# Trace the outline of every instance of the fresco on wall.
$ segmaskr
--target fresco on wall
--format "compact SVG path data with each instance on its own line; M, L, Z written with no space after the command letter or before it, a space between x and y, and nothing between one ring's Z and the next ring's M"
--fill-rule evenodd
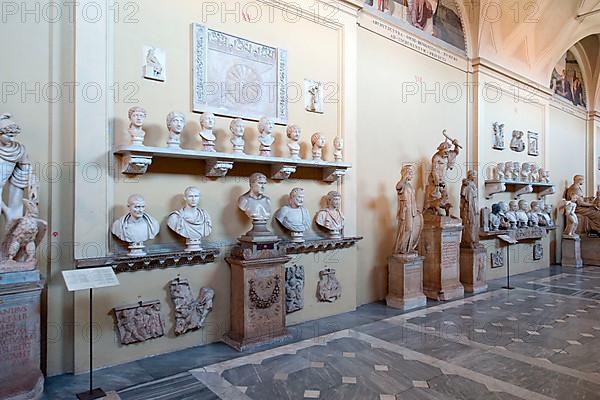
M554 93L573 103L576 106L581 106L586 108L585 88L582 76L581 70L575 58L571 52L569 50L558 62L553 71L550 86Z
M465 50L465 44L463 28L461 23L458 9L455 0L365 0L365 4L371 6L379 11L389 15L413 26L449 44L462 50Z

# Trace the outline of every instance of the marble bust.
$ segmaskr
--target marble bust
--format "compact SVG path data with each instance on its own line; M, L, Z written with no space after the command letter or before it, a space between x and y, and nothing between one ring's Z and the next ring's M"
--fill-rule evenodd
M398 225L394 246L394 254L416 254L423 226L423 215L418 209L416 198L416 191L412 183L416 173L414 165L407 164L403 166L401 173L401 178L396 187L398 203L397 221Z
M307 210L303 205L304 201L304 189L297 187L292 189L289 195L289 199L288 204L280 208L275 214L275 218L290 234L293 242L304 242L303 233L310 228L311 220Z
M516 212L518 227L524 227L528 226L530 222L529 217L529 207L526 201L525 200L521 200L517 202L518 208Z
M542 168L540 168L538 174L538 182L543 183L550 183L550 176L549 171L546 170Z
M501 221L501 215L500 217L501 209L501 205L498 203L492 205L491 212L489 215L489 227L488 227L490 231L497 231L500 229Z
M269 197L264 194L267 179L265 175L261 173L253 173L249 178L250 190L238 198L238 207L249 217L255 222L266 222L269 218L271 214L271 202Z
M128 111L129 125L128 132L130 136L132 145L143 145L144 138L146 133L142 128L144 122L147 115L145 109L139 106L132 106Z
M529 166L529 182L538 182L539 178L539 167L534 163L530 163Z
M505 179L505 164L502 162L498 162L495 169L495 179L502 181Z
M200 196L200 191L197 187L191 186L185 189L184 193L185 207L171 212L167 219L167 224L170 229L186 239L186 251L196 251L201 250L201 242L202 238L208 236L212 230L212 222L208 213L203 209L198 207Z
M215 152L215 143L216 137L213 130L215 123L215 117L213 113L207 112L209 113L203 113L200 118L200 125L201 129L199 135L202 140L203 144L203 151L210 152Z
M325 138L321 133L317 132L318 133L314 133L311 137L312 151L312 156L313 160L318 161L322 161L322 151L324 146L326 142Z
M317 213L315 221L318 226L325 230L328 234L329 238L336 239L341 239L344 226L344 216L340 210L341 202L341 196L339 192L335 191L330 191L327 195L327 207L322 209Z
M530 176L530 164L528 163L523 163L521 167L520 178L518 179L522 182L529 182Z
M514 181L520 182L521 178L521 164L518 162L513 162L513 175Z
M299 141L301 134L301 128L297 125L289 125L286 130L286 133L289 140L288 143L288 147L290 154L290 158L296 160L302 159L299 157L300 147Z
M169 133L169 139L168 137L167 145L169 148L180 149L180 136L186 122L184 113L172 111L168 114L166 118L166 122Z
M530 207L529 213L528 214L529 222L531 226L539 226L540 224L540 215L541 209L538 201L532 201Z
M159 222L149 214L145 212L145 200L140 194L134 194L128 197L127 205L129 212L113 222L111 233L124 242L130 243L129 248L130 250L129 255L134 256L145 255L144 246L145 241L153 239L159 232Z
M514 130L512 134L512 138L510 143L510 147L513 151L518 152L523 152L525 149L525 144L523 138L524 133L522 131Z
M245 127L242 119L238 118L232 120L229 127L232 135L230 141L233 147L233 153L238 154L244 154L244 149L245 141L243 136Z
M503 229L511 229L516 227L516 219L511 220L507 214L509 213L509 206L506 202L502 201L501 200L498 204L499 210L498 215L500 219L500 228Z
M343 149L344 143L342 138L338 136L337 135L334 139L333 143L334 147L334 154L333 152L335 162L342 162L343 160Z
M274 127L274 120L271 118L262 117L258 123L258 129L259 133L258 140L260 145L259 150L259 156L271 156L271 147L275 139L272 134Z
M509 181L513 181L514 180L513 165L512 161L505 162L505 168L504 173L505 179Z
M518 204L515 200L509 202L508 207L508 211L505 212L505 216L509 222L511 230L512 229L519 227L520 227L519 220L517 213L519 209Z

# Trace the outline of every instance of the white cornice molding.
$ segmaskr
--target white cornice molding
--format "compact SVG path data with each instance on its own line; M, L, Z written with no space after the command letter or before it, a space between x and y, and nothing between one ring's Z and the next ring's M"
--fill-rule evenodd
M528 78L523 75L508 69L485 58L481 57L477 57L472 60L473 71L475 71L481 68L487 69L526 86L534 90L540 92L539 95L545 95L552 96L553 92L550 88L540 84Z

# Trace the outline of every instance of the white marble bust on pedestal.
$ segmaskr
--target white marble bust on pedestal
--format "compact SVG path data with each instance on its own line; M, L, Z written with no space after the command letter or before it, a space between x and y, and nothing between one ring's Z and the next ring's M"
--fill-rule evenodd
M135 256L145 255L144 247L144 242L152 239L158 235L160 227L157 220L149 214L145 212L145 200L140 194L134 194L128 197L127 205L129 212L115 221L114 221L111 231L116 237L125 242L130 243L129 247L130 251L128 255Z
M297 125L289 125L286 130L286 133L289 140L288 142L288 146L290 153L290 158L296 160L302 159L299 157L300 147L299 141L301 134L301 128Z
M313 160L318 161L322 161L322 151L326 141L325 137L320 133L318 132L312 135L311 138L312 150L312 154Z
M333 152L335 162L342 162L343 160L343 149L344 143L342 138L338 136L337 135L334 139L333 143L334 147L334 154Z
M271 214L271 202L269 197L264 193L267 180L266 176L261 173L253 173L249 178L250 190L238 198L238 207L249 217L255 222L266 222L269 218Z
M335 191L330 191L327 195L327 207L319 211L316 216L316 224L328 233L329 238L336 239L341 239L344 226L344 216L340 210L341 202L341 196L339 192Z
M201 239L211 234L212 228L212 222L208 213L203 209L198 207L200 196L200 191L197 187L191 186L184 190L184 198L186 205L181 209L173 211L169 214L167 221L167 226L175 232L186 239L186 251L196 251L201 250Z
M184 113L172 111L168 114L166 120L167 127L169 131L169 137L167 143L167 147L176 149L180 149L180 136L185 126L186 121Z
M275 213L275 217L280 224L287 230L290 232L293 242L304 242L303 233L310 228L311 220L307 210L303 205L304 199L304 189L296 187L290 191L288 204L283 206Z
M244 148L245 142L244 137L244 130L245 128L243 120L238 118L231 121L230 126L230 131L232 135L230 141L233 147L233 154L244 154Z
M525 200L521 200L517 202L518 209L516 212L518 227L524 227L528 226L530 221L528 216L529 210L529 206Z
M215 115L209 112L207 113L203 113L200 118L200 125L201 129L199 135L202 140L203 144L203 151L210 152L215 152L215 143L216 137L213 130L215 123Z
M275 139L272 135L274 127L274 120L271 118L262 117L258 123L258 129L259 133L258 140L260 145L259 150L259 155L271 157L271 147Z
M132 106L128 111L129 125L128 132L130 136L132 145L143 145L144 138L145 136L145 132L142 128L144 122L147 115L146 110L139 106Z

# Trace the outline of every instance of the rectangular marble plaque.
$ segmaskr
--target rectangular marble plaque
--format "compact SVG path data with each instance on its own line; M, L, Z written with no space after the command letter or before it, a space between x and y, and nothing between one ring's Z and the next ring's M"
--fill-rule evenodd
M94 268L62 271L63 277L68 291L75 291L105 287L118 286L119 282L112 267L103 267L99 268Z

